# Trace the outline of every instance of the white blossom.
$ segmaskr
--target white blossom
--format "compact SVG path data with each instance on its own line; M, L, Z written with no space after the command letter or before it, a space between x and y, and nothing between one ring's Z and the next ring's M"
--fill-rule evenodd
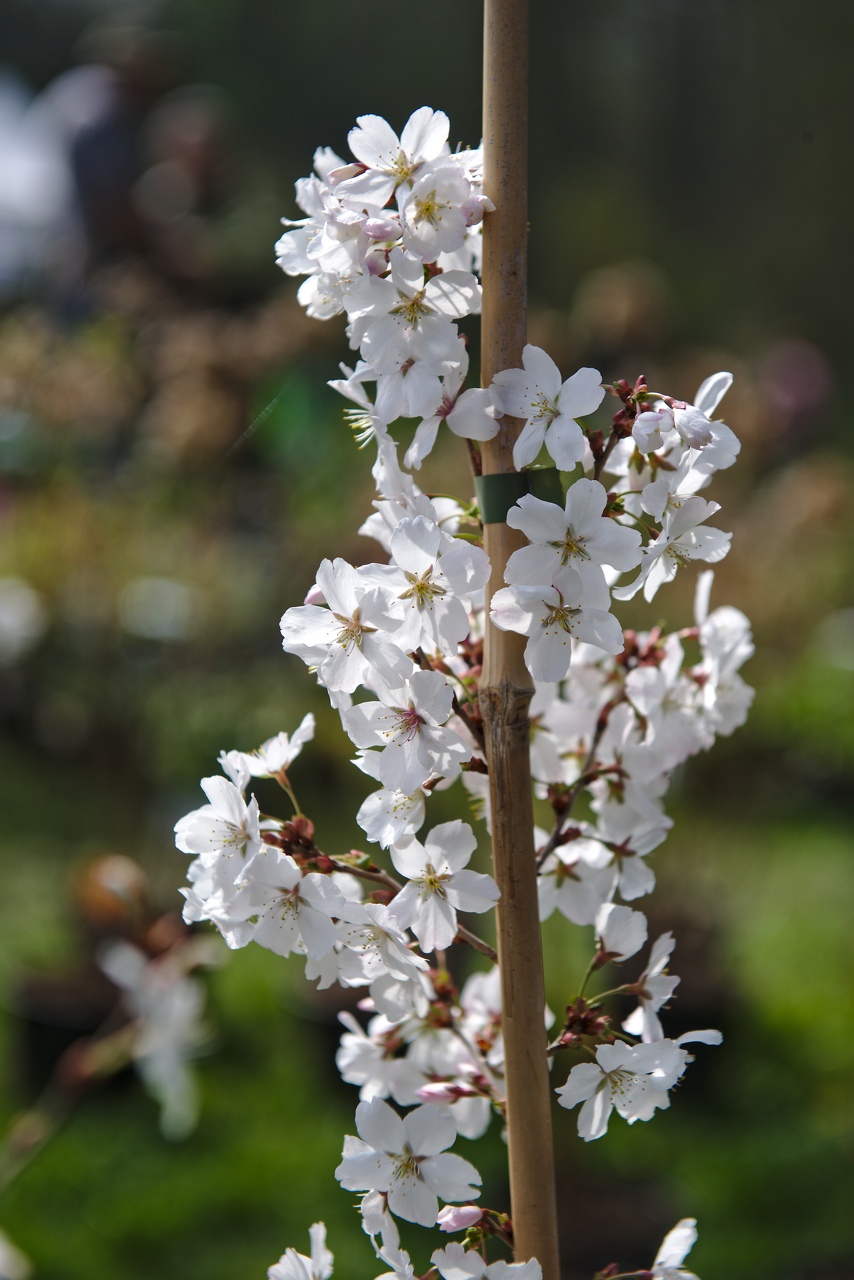
M385 1102L375 1099L359 1104L356 1113L357 1138L349 1136L345 1139L342 1162L334 1173L344 1189L353 1191L376 1190L388 1193L389 1208L398 1217L427 1227L435 1224L438 1211L438 1199L453 1202L473 1199L479 1197L480 1176L471 1164L456 1155L446 1153L456 1137L456 1128L450 1115L431 1104L420 1106L401 1119Z
M514 446L513 455L515 468L520 471L535 460L544 444L560 470L571 470L584 456L585 438L576 419L592 412L602 403L605 393L598 370L582 368L564 382L556 364L542 349L528 344L523 351L523 370L511 369L497 373L490 388L497 397L503 412L524 419L525 424Z
M408 879L408 883L392 902L390 910L403 928L411 928L424 952L447 949L457 934L457 911L481 913L490 909L498 899L499 891L492 877L464 869L478 843L471 828L458 820L436 826L422 846L415 838L391 847L391 856L396 869Z

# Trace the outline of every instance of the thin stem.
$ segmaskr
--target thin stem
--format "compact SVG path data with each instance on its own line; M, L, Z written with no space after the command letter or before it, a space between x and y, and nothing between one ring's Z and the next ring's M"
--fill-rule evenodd
M612 428L610 437L601 457L594 463L594 479L599 480L601 473L615 446L619 439L623 438L616 428Z
M585 972L577 997L580 999L583 995L589 980L592 975L596 970L598 966L597 961L599 953L597 952L590 962Z
M560 842L560 838L569 820L576 801L587 782L594 779L590 776L596 753L606 730L610 713L622 699L622 694L608 703L600 713L588 753L582 768L581 775L570 791L568 804L556 818L553 830L546 844L537 856L536 866L538 871ZM602 771L597 771L596 776Z

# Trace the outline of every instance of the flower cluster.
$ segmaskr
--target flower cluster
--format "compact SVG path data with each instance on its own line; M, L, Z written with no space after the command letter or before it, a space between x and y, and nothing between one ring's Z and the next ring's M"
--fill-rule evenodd
M284 221L289 228L276 245L277 262L289 275L307 275L296 296L310 315L324 320L345 311L350 346L362 356L354 370L343 367L344 378L330 383L357 405L352 416L355 429L385 436L389 424L401 417L420 419L406 464L417 468L432 448L442 421L457 435L481 440L492 438L499 428L489 392L465 386L469 358L455 321L480 311L480 286L475 274L480 262L480 225L484 212L494 207L482 191L482 150L449 152L447 115L423 106L410 117L399 138L385 120L373 115L361 117L347 139L356 162L348 163L326 148L315 153L313 174L296 183L296 199L306 218ZM369 400L364 383L376 383L375 401Z
M356 815L367 841L387 852L387 864L357 849L338 855L317 847L314 824L299 807L288 771L315 729L312 717L253 752L224 751L219 775L201 781L208 802L176 824L176 845L191 856L184 919L212 922L232 948L255 942L284 956L301 955L309 979L362 990L361 1021L347 1011L336 1065L361 1096L336 1175L344 1189L361 1193L362 1223L389 1275L409 1279L415 1270L398 1237L394 1217L467 1235L431 1259L444 1279L539 1280L539 1263L486 1263L486 1238L513 1244L507 1216L476 1204L481 1178L474 1166L449 1150L457 1137L476 1138L506 1110L499 974L493 949L460 917L488 913L500 894L491 877L468 867L478 841L468 822L427 823L430 796L462 781L470 804L489 826L488 763L478 697L490 570L476 504L423 493L413 477L442 424L474 441L491 438L503 413L524 420L513 458L521 470L546 451L566 477L563 506L526 494L508 513L507 522L525 535L488 607L493 624L527 636L526 659L535 681L530 757L536 796L552 827L534 831L542 919L555 912L593 932L589 966L551 1043L545 1037L555 1018L544 1008L544 1052L585 1054L555 1091L562 1107L580 1106L578 1130L586 1141L603 1136L613 1110L631 1124L664 1108L691 1058L685 1045L720 1043L716 1030L667 1038L660 1016L680 980L667 971L674 938L658 938L639 977L590 996L587 983L602 969L631 961L648 941L647 918L631 905L656 884L649 857L672 827L662 804L673 769L743 723L753 694L738 672L753 651L748 619L731 607L709 610L712 572L699 575L693 624L668 633L624 631L611 607L642 589L647 599L693 560L716 562L727 553L730 535L705 524L718 507L699 494L739 453L734 433L712 416L732 379L725 373L706 379L692 405L649 389L643 378L604 385L597 370L581 369L566 379L544 350L526 346L522 368L499 372L491 387L465 389L467 351L454 322L479 307L479 221L492 207L481 188L479 152L449 152L447 117L424 107L413 115L399 137L377 116L361 117L349 140L355 163L318 151L313 176L296 184L305 219L291 224L276 249L288 273L306 275L299 299L319 319L346 312L350 342L362 359L332 384L354 402L361 444L375 443L376 501L360 531L380 545L382 559L360 565L326 558L303 604L287 609L281 620L283 648L303 661L329 696L354 749L354 763L374 784ZM332 1263L321 1224L315 1224L311 1259L289 1250L270 1272L271 1280L328 1280ZM291 818L262 816L248 786L259 776L275 777L293 804ZM666 1241L650 1275L679 1276L694 1224L686 1219ZM446 952L463 942L489 958L493 966L456 983ZM389 425L400 417L420 418L403 466ZM609 394L621 403L609 425L590 422Z

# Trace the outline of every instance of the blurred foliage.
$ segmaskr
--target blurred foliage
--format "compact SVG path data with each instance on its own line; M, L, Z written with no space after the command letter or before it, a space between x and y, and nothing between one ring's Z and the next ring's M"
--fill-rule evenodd
M651 934L674 928L681 984L670 1027L721 1026L726 1046L702 1051L667 1113L584 1147L571 1114L556 1117L567 1280L585 1280L607 1261L641 1265L680 1215L697 1214L701 1237L690 1264L708 1280L850 1280L854 1273L851 1074L854 1069L851 794L854 783L854 478L847 427L850 172L840 163L852 122L847 82L854 12L844 1L808 7L786 0L621 0L585 5L541 0L532 24L531 334L568 369L587 362L688 397L714 368L733 368L737 381L723 407L744 446L742 460L715 483L734 550L718 571L713 603L734 602L755 621L758 655L745 674L759 691L748 725L673 780L674 833L654 858L660 886L649 904ZM428 13L367 14L348 0L285 6L266 0L167 0L150 13L174 39L181 83L219 85L232 117L233 189L205 226L207 275L187 280L151 252L99 265L74 301L44 293L8 307L0 320L0 750L6 890L0 901L4 1116L29 1098L18 995L27 974L72 971L83 944L67 898L68 873L108 848L144 863L169 907L185 870L170 833L223 747L250 748L314 710L318 736L292 775L328 849L359 843L353 813L370 784L351 768L337 719L298 661L280 654L276 620L307 591L321 556L371 559L375 550L354 532L370 510L369 457L358 452L325 381L347 355L340 324L307 323L266 257L316 144L342 149L356 113L376 110L398 126L423 101L446 109L461 140L479 135L480 6L435 0ZM295 966L249 948L209 979L216 1052L199 1064L205 1103L199 1131L180 1147L158 1137L155 1110L130 1078L91 1098L0 1204L0 1223L35 1262L37 1280L257 1277L320 1216L328 1222L339 1280L370 1274L370 1247L332 1175L356 1099L334 1072L336 1001L312 994ZM102 6L65 0L8 0L0 9L0 47L36 89L71 65L73 43ZM560 1013L583 966L582 939L551 921L545 934L551 1008ZM692 581L680 581L651 607L633 605L632 624L690 622ZM448 441L423 470L426 491L466 491L465 457ZM496 1132L476 1147L488 1202L503 1202L501 1141ZM434 799L434 821L452 815L458 790ZM262 807L279 804L273 784L261 784Z

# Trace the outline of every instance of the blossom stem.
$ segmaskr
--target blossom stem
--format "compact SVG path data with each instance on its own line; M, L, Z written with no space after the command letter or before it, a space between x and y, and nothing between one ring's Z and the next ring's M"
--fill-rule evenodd
M490 784L494 875L501 894L496 913L505 1057L509 1181L516 1261L539 1260L544 1280L560 1280L549 1072L545 1049L543 964L534 852L529 707L534 687L524 661L525 637L486 622L480 698ZM526 337L527 297L527 238L528 0L484 0L484 191L496 208L484 216L481 345L481 385L488 388L497 372L521 366ZM484 542L492 573L484 595L487 614L491 595L503 587L507 560L524 539L504 522L484 525ZM482 442L480 463L472 456L474 474L514 474L513 450L522 423L505 416L496 437Z
M580 793L586 785L605 770L598 770L592 773L596 752L607 727L608 719L612 710L623 700L623 695L619 695L606 704L600 713L594 732L590 747L579 778L570 790L568 804L557 816L551 836L537 857L536 864L538 871L560 842L560 838L568 823L575 803Z

